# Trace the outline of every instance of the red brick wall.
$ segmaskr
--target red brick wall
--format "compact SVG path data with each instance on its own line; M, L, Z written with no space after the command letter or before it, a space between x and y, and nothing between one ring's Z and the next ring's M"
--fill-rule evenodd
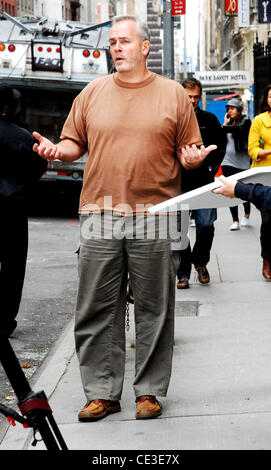
M17 4L16 0L1 0L0 3L1 10L6 12L12 16L17 16Z

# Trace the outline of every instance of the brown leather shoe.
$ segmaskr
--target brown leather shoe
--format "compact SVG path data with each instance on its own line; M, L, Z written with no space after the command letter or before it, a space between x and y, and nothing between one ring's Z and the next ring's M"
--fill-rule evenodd
M79 421L87 422L97 420L103 418L109 414L118 413L121 409L119 401L112 401L100 399L96 399L87 403L81 411L79 412L78 417Z
M186 289L190 287L189 285L189 281L187 277L182 277L182 278L178 280L177 287L177 289Z
M271 266L269 260L265 259L263 259L263 266L262 273L265 279L270 280L271 280Z
M137 397L136 402L137 403L136 410L136 419L144 419L155 418L160 415L162 414L162 406L158 401L155 396L149 395L145 395Z
M196 270L198 274L198 279L201 284L205 284L209 283L210 279L209 273L205 265L201 267L196 267Z

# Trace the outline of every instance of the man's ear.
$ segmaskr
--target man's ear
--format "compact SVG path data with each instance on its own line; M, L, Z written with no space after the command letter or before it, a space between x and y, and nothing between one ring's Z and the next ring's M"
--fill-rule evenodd
M145 56L147 56L149 52L150 48L150 42L148 40L144 40L142 43L142 51Z

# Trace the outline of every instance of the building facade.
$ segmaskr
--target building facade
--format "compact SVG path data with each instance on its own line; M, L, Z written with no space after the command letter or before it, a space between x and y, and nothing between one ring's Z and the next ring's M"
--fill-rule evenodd
M237 80L232 83L219 84L212 86L210 82L208 87L206 83L204 87L215 92L225 94L229 93L238 95L243 99L245 111L252 115L253 103L254 62L253 49L255 41L267 43L271 24L258 24L258 0L249 0L248 25L241 28L238 13L229 14L226 10L226 4L225 0L201 0L200 29L199 59L198 68L201 71L217 71L222 73L236 71L244 71L247 75L247 83L243 84Z
M14 16L43 16L58 19L63 19L98 23L106 21L115 15L130 14L134 14L140 17L143 21L147 21L147 0L16 0L11 0L7 1L1 0L0 6L2 10Z
M17 1L15 0L11 0L5 1L1 0L0 5L0 12L5 12L12 16L17 16Z
M66 20L79 21L81 16L80 11L81 5L79 0L65 0L65 18Z
M17 0L17 15L20 16L34 16L35 12L35 5L40 2L36 0Z

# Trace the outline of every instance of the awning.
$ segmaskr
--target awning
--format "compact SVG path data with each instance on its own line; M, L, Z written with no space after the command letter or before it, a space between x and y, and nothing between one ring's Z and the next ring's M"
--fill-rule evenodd
M231 94L225 95L220 97L214 98L213 101L217 101L226 100L232 98L241 96L237 93L233 93Z

